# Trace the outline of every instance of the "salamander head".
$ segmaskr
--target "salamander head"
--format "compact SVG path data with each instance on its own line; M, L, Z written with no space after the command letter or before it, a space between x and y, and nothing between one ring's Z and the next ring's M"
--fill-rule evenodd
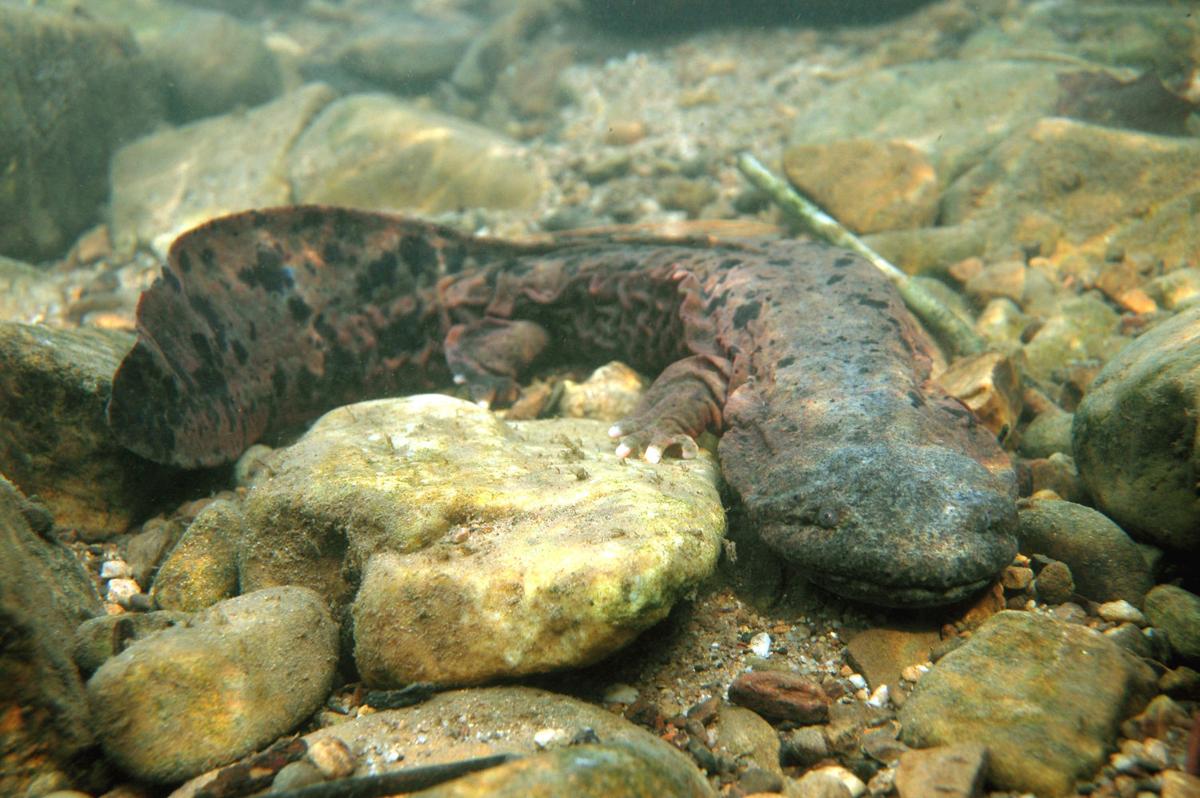
M972 458L939 446L918 446L883 443L838 448L799 472L787 475L794 490L746 497L746 505L764 540L804 573L807 578L840 595L880 605L903 607L945 605L970 596L994 580L1016 553L1017 518L1012 481L993 474Z

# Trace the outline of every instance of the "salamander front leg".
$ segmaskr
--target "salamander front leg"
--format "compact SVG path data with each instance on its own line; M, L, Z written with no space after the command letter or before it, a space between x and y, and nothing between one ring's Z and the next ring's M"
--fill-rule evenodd
M520 389L516 378L537 359L548 343L548 334L540 325L527 321L500 319L483 319L476 322L455 325L447 333L444 344L446 360L456 383L466 385L473 401L485 406L510 404L518 397Z
M650 463L659 463L664 453L677 449L680 457L691 460L699 453L694 438L710 427L720 427L722 418L721 410L727 393L730 364L725 360L697 355L677 361L664 370L650 387L633 414L609 428L609 436L620 440L615 453L622 458L641 452Z

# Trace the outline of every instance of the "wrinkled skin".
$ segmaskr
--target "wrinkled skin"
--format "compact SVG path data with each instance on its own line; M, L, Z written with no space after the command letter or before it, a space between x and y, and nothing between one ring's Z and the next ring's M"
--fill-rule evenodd
M1015 554L1015 482L1007 456L972 414L930 382L931 346L888 283L862 259L832 247L795 241L683 242L590 237L527 246L475 238L414 220L337 208L299 207L245 213L220 219L180 236L163 276L139 303L139 340L115 377L109 422L121 443L152 460L194 468L229 461L254 442L342 403L461 382L481 401L507 402L517 395L518 380L533 364L558 360L603 362L616 356L658 376L634 414L613 427L618 456L694 455L694 437L708 428L723 433L718 451L723 471L766 541L813 580L842 595L888 606L934 605L956 601L988 584Z

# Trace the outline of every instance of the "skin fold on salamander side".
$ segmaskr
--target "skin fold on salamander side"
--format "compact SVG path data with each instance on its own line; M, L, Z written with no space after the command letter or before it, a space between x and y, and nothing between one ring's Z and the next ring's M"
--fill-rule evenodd
M933 347L886 279L855 254L817 243L770 239L685 243L607 236L524 244L477 238L424 222L383 214L337 208L301 206L240 213L208 222L176 240L162 276L138 302L138 341L115 374L108 421L121 444L154 461L190 468L230 462L251 444L345 403L465 382L475 399L505 404L518 394L518 378L536 364L620 359L657 377L632 416L614 426L618 455L695 455L694 437L709 428L721 434L718 453L722 470L762 538L811 580L847 597L890 606L934 606L965 598L991 582L1015 555L1016 483L1008 457L972 414L930 380Z

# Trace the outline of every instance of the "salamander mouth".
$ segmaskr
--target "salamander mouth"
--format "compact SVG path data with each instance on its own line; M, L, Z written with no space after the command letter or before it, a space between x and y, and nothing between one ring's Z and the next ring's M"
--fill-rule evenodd
M980 579L937 589L914 586L889 585L833 574L809 572L804 574L810 581L837 595L854 600L867 602L873 605L900 608L915 608L939 606L956 603L978 594L993 582L993 578Z

